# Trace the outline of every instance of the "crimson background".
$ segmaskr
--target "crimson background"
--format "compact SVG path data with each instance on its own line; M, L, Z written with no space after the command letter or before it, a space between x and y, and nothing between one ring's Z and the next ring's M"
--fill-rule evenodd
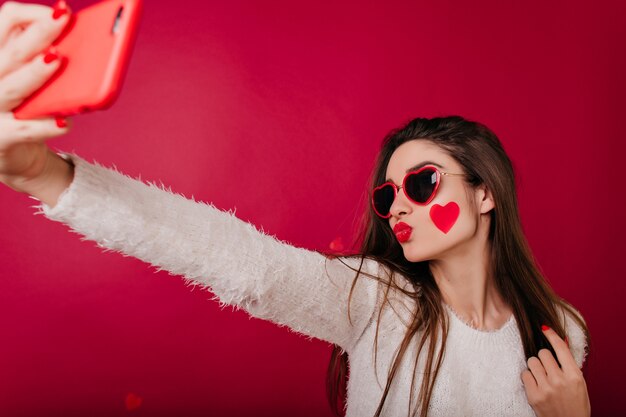
M347 247L373 159L384 133L413 117L458 114L487 123L501 138L518 171L520 203L525 229L539 262L555 289L584 313L594 340L585 370L595 416L620 414L619 390L626 367L623 360L624 246L623 140L626 9L623 2L396 1L376 2L211 1L203 0L171 1L148 0L124 90L115 106L108 111L74 118L73 132L50 143L55 148L76 153L145 180L161 181L177 192L230 209L236 207L238 216L296 245L323 250L340 237ZM330 416L324 394L324 375L330 351L327 343L307 340L264 321L250 320L245 313L220 309L207 292L189 290L181 280L115 253L107 253L67 232L65 226L33 214L35 201L0 186L1 211L0 224L0 414L4 416L125 416L227 416ZM130 392L144 399L140 407L129 412L123 403ZM74 11L94 1L71 1Z

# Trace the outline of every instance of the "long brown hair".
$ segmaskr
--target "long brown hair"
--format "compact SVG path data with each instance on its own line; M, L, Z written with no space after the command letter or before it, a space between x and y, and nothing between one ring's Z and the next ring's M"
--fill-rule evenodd
M413 140L426 140L437 145L462 165L468 185L475 187L483 184L491 191L496 207L490 211L491 219L489 237L491 249L491 267L497 290L512 310L518 326L526 357L535 356L541 348L552 349L541 331L541 324L549 325L562 337L566 337L563 314L567 311L576 320L588 338L588 328L573 308L553 291L538 268L523 232L519 215L513 166L496 135L485 125L456 116L429 119L417 118L400 128L391 131L384 139L368 187L368 191L385 182L386 169L393 152L403 143ZM448 326L440 292L426 262L410 262L404 257L402 249L389 226L388 221L377 216L370 205L368 195L367 204L356 239L356 247L361 247L356 257L374 259L387 267L391 273L386 277L375 277L386 287L384 299L378 313L379 319L391 288L401 291L415 301L415 314L389 372L384 392L374 417L380 416L392 382L407 348L414 337L418 338L417 356L414 360L413 377L414 381L418 357L425 350L426 362L415 408L411 413L413 398L413 382L408 415L426 416L434 384L442 362ZM326 379L328 400L335 415L343 416L348 374L348 353L335 345L332 352ZM400 287L393 278L396 273L405 277L413 287L413 292ZM377 351L379 320L378 319L374 344ZM352 289L361 273L359 268L354 279ZM438 340L442 340L440 348L436 348Z

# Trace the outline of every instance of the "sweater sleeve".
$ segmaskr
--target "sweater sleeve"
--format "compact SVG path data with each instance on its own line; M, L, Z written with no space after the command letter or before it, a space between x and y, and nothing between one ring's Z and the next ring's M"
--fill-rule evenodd
M302 334L337 344L346 351L350 351L369 323L377 303L378 282L362 273L354 286L348 320L348 298L360 259L350 257L330 259L317 252L295 247L266 234L228 212L221 211L208 204L191 200L151 184L147 184L96 163L92 164L73 154L59 153L63 157L71 160L75 166L74 180L62 194L53 208L43 203L37 207L47 218L64 223L87 240L95 241L103 249L116 251L138 258L162 270L182 276L188 285L203 287L211 291L222 307L229 305L246 310L251 316L268 320ZM379 263L365 258L361 271L374 275L378 275Z

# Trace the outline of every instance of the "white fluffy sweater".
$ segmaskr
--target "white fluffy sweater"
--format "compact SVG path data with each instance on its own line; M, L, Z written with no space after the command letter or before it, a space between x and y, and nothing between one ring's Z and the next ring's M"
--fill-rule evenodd
M348 297L355 272L337 259L329 259L316 252L292 246L264 233L230 213L126 176L115 170L92 164L73 154L61 154L75 163L75 179L53 208L43 204L37 207L46 217L66 224L73 230L103 247L136 257L158 268L184 277L187 284L204 286L214 293L221 303L243 308L253 316L272 321L302 334L337 344L349 354L350 376L348 387L347 417L368 417L373 415L380 401L394 355L406 331L412 309L410 299L398 291L388 294L393 308L385 308L380 318L376 373L374 365L374 339L382 291L378 282L366 276L360 277L354 290L350 312L351 324L348 319ZM534 416L528 403L520 376L526 365L519 332L513 316L499 331L482 331L469 327L448 308L449 332L444 359L434 387L428 415L445 417L456 416ZM415 349L414 342L405 354L402 366L393 383L382 413L385 417L407 416ZM565 322L573 355L581 367L584 359L586 343L583 333L569 316ZM377 262L367 260L363 265L363 271L381 276L384 272ZM343 261L358 269L358 261L348 258ZM415 387L420 386L420 367L418 367Z

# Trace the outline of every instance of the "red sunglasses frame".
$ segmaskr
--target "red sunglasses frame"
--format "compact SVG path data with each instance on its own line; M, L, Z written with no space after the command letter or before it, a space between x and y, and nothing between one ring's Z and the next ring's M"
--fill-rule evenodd
M421 206L428 205L434 198L440 185L442 175L459 176L464 176L464 174L444 172L439 170L436 166L430 165L426 165L417 170L409 172L405 175L401 186L397 186L394 182L388 181L373 189L371 199L372 206L376 214L380 217L386 219L391 218L391 211L385 216L381 215L376 208L376 205L374 200L374 196L377 190L381 189L389 185L394 189L394 196L392 202L392 206L397 196L399 189L405 190L406 181L409 176L419 174L425 170L430 169L434 171L436 175L436 182L433 191L427 200L424 203L413 200L405 191L404 194L413 203Z

